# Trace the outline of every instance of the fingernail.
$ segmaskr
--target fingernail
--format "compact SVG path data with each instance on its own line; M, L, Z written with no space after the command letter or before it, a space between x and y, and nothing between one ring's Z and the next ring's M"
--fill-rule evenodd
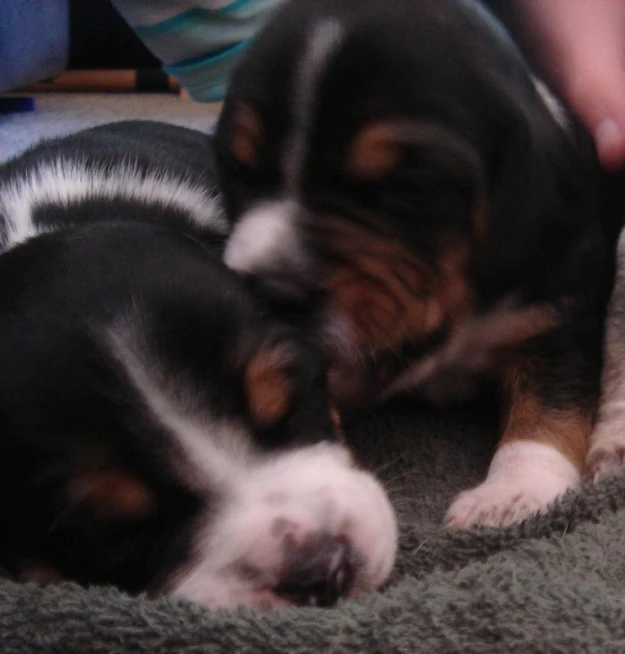
M595 132L595 141L597 150L600 158L603 164L610 167L621 163L625 157L625 134L617 122L610 118L601 122Z

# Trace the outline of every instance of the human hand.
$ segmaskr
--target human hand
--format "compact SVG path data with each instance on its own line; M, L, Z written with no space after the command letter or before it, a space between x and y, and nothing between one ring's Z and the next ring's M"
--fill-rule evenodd
M625 167L625 0L520 0L527 25L526 32L531 35L532 45L543 58L545 68L544 72L577 113L593 135L599 156L604 166L609 169Z

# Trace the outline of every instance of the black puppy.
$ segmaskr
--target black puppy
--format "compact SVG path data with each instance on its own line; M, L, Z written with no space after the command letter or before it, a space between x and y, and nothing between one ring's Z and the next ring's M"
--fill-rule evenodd
M566 110L531 71L500 25L476 2L462 0L295 0L286 4L254 44L230 86L217 133L217 149L229 213L235 226L224 257L230 267L251 277L281 302L299 303L334 364L331 377L336 398L356 404L414 389L435 400L462 399L482 382L495 384L502 397L502 437L485 482L455 499L446 520L455 527L510 524L545 508L557 497L578 484L597 405L603 316L611 277L610 246L597 166L591 143Z
M396 525L387 497L372 476L355 468L331 418L323 362L304 341L271 316L222 262L225 226L215 188L210 138L194 131L156 123L138 122L105 126L41 145L0 168L0 564L23 579L113 584L132 592L171 592L209 606L250 605L268 607L291 603L331 604L340 596L353 596L381 585L391 570L396 544Z

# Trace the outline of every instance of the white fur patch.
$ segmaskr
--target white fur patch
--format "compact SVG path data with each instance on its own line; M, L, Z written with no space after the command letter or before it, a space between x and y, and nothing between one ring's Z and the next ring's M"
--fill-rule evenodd
M581 478L577 469L563 454L550 445L529 440L512 442L501 447L492 460L486 480L476 488L463 492L455 499L447 513L446 522L448 526L465 529L474 526L507 526L539 513L545 513L553 502L567 491L578 487Z
M90 199L124 199L140 202L149 206L155 204L176 209L186 214L201 227L213 229L217 232L226 234L227 227L217 198L205 189L189 180L174 177L165 171L142 171L130 163L123 166L93 168L84 162L59 159L53 162L44 162L28 172L25 176L5 186L0 189L0 215L6 220L7 232L4 248L8 249L34 236L43 230L35 228L32 220L33 212L40 206L47 204L67 207L72 204Z
M137 338L130 321L113 328L108 335L112 350L155 417L181 446L185 461L182 467L186 480L201 492L205 490L213 501L211 511L198 524L193 560L174 582L172 593L210 607L246 605L268 608L284 605L284 601L272 592L296 545L302 547L318 538L329 536L346 543L357 562L351 597L376 588L389 576L394 562L397 543L397 527L392 507L383 489L373 476L352 466L349 452L342 445L325 443L264 455L256 450L253 439L242 425L215 420L201 411L187 380L163 370L149 360L148 347ZM215 515L215 496L220 504Z
M334 52L340 44L343 30L339 22L335 19L326 19L314 26L296 77L298 81L295 93L294 108L294 127L286 148L283 162L288 193L296 196L300 180L302 166L306 156L307 145L315 106L314 100L320 78Z
M166 372L154 361L149 362L148 347L137 335L139 330L134 330L130 318L126 323L117 325L109 330L108 337L112 353L121 364L135 389L141 394L148 408L162 426L175 436L184 453L185 461L184 471L188 480L201 490L228 487L239 479L251 456L249 437L243 425L221 420L212 420L210 416L201 414L201 404L194 395L187 380L181 376Z
M298 207L294 201L281 201L261 205L250 210L239 219L228 241L224 256L224 260L227 266L240 273L287 272L300 268L305 257L300 245L296 221Z

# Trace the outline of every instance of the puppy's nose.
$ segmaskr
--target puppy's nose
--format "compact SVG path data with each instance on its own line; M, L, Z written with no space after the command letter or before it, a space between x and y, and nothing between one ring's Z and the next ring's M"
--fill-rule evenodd
M307 547L291 557L279 583L274 590L276 594L294 604L304 606L310 605L324 607L334 606L340 597L345 597L351 589L354 578L353 564L350 559L349 547L343 542L330 537L324 537L312 546Z

